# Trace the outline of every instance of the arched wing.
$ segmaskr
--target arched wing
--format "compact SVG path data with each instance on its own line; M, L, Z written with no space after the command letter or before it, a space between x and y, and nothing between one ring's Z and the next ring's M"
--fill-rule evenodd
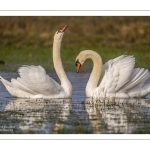
M135 60L133 56L129 56L123 55L111 60L110 60L103 65L102 72L102 76L100 80L100 83L98 88L100 91L105 92L112 93L117 92L129 81L135 64Z
M24 88L24 90L33 94L41 94L46 95L59 94L61 90L61 87L57 82L47 75L44 68L40 66L23 66L19 68L18 72L20 76L20 77L17 78L17 81L16 79L12 79L12 81L11 81L14 86L22 88L22 91Z

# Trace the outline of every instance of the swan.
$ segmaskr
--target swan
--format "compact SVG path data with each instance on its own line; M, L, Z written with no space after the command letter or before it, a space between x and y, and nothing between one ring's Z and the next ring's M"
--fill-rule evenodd
M67 25L62 28L61 28L57 31L56 32L54 36L53 47L53 61L55 70L60 80L61 84L60 86L57 82L47 75L44 68L40 66L32 66L34 65L28 66L23 66L18 69L18 72L20 76L16 79L11 78L11 82L10 82L4 79L0 76L0 79L8 91L12 96L23 98L41 98L45 99L54 98L71 98L72 94L72 86L64 70L61 59L60 54L60 52L61 44L64 32L67 27Z
M114 59L109 60L109 61L102 65L102 59L98 53L92 50L85 50L80 52L76 59L75 63L76 67L76 71L79 72L81 66L86 60L87 59L92 59L93 63L93 69L89 78L88 83L87 83L85 92L87 97L92 97L98 99L99 99L103 97L130 98L137 97L144 97L150 93L150 83L145 84L145 80L147 80L150 76L148 69L140 68L134 68L135 63L135 59L133 56L123 55L120 56Z

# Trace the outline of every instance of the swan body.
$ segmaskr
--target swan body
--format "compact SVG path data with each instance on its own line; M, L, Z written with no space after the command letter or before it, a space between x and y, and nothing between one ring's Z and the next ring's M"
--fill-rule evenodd
M85 50L80 52L76 59L77 72L79 72L80 67L84 63L86 59L92 59L93 63L93 69L88 82L86 86L86 96L89 97L97 98L99 99L103 97L114 97L123 98L144 97L150 93L150 84L148 83L146 84L145 82L150 76L148 69L140 68L134 68L135 63L135 59L133 56L129 56L123 55L109 61L102 65L102 60L100 56L97 52L90 50Z
M40 66L23 66L18 69L18 72L20 76L16 79L11 79L11 83L0 76L0 79L10 94L16 97L25 98L42 98L46 99L53 98L70 98L72 95L72 86L63 68L63 67L60 55L61 42L63 37L64 32L67 26L63 27L65 28L62 28L56 32L54 36L53 47L53 61L55 70L60 80L61 84L60 86L55 80L54 80L49 76L46 73L44 68Z

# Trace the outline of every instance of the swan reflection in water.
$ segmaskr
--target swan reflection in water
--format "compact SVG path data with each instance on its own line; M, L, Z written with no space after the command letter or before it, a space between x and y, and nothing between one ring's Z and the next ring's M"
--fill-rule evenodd
M89 119L91 120L93 126L94 132L95 133L150 133L150 100L148 99L138 99L134 98L130 99L112 98L113 99L103 98L100 100L93 99L89 98L91 99L86 99L86 109L89 115Z
M1 101L1 103L4 103L0 109L1 113L1 126L10 126L14 127L13 132L10 133L55 133L62 128L63 128L64 123L67 119L71 109L71 99L53 99L49 100L39 99L25 99L15 98L7 102Z
M9 128L13 127L13 131L8 131L7 133L41 133L47 134L68 133L74 134L75 133L89 133L93 134L110 133L150 133L150 99L113 99L104 98L100 100L90 98L82 99L84 100L78 99L79 100L71 99L53 99L49 100L37 99L22 99L16 98L9 101L0 101L0 133L5 133L7 132L1 130L5 127Z

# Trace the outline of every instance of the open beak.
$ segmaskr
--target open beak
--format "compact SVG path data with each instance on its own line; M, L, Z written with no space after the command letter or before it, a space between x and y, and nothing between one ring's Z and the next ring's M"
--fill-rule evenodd
M59 32L64 32L68 26L69 25L65 25L64 27L59 29Z
M76 71L78 74L81 67L81 65L77 60L75 64L76 66Z

